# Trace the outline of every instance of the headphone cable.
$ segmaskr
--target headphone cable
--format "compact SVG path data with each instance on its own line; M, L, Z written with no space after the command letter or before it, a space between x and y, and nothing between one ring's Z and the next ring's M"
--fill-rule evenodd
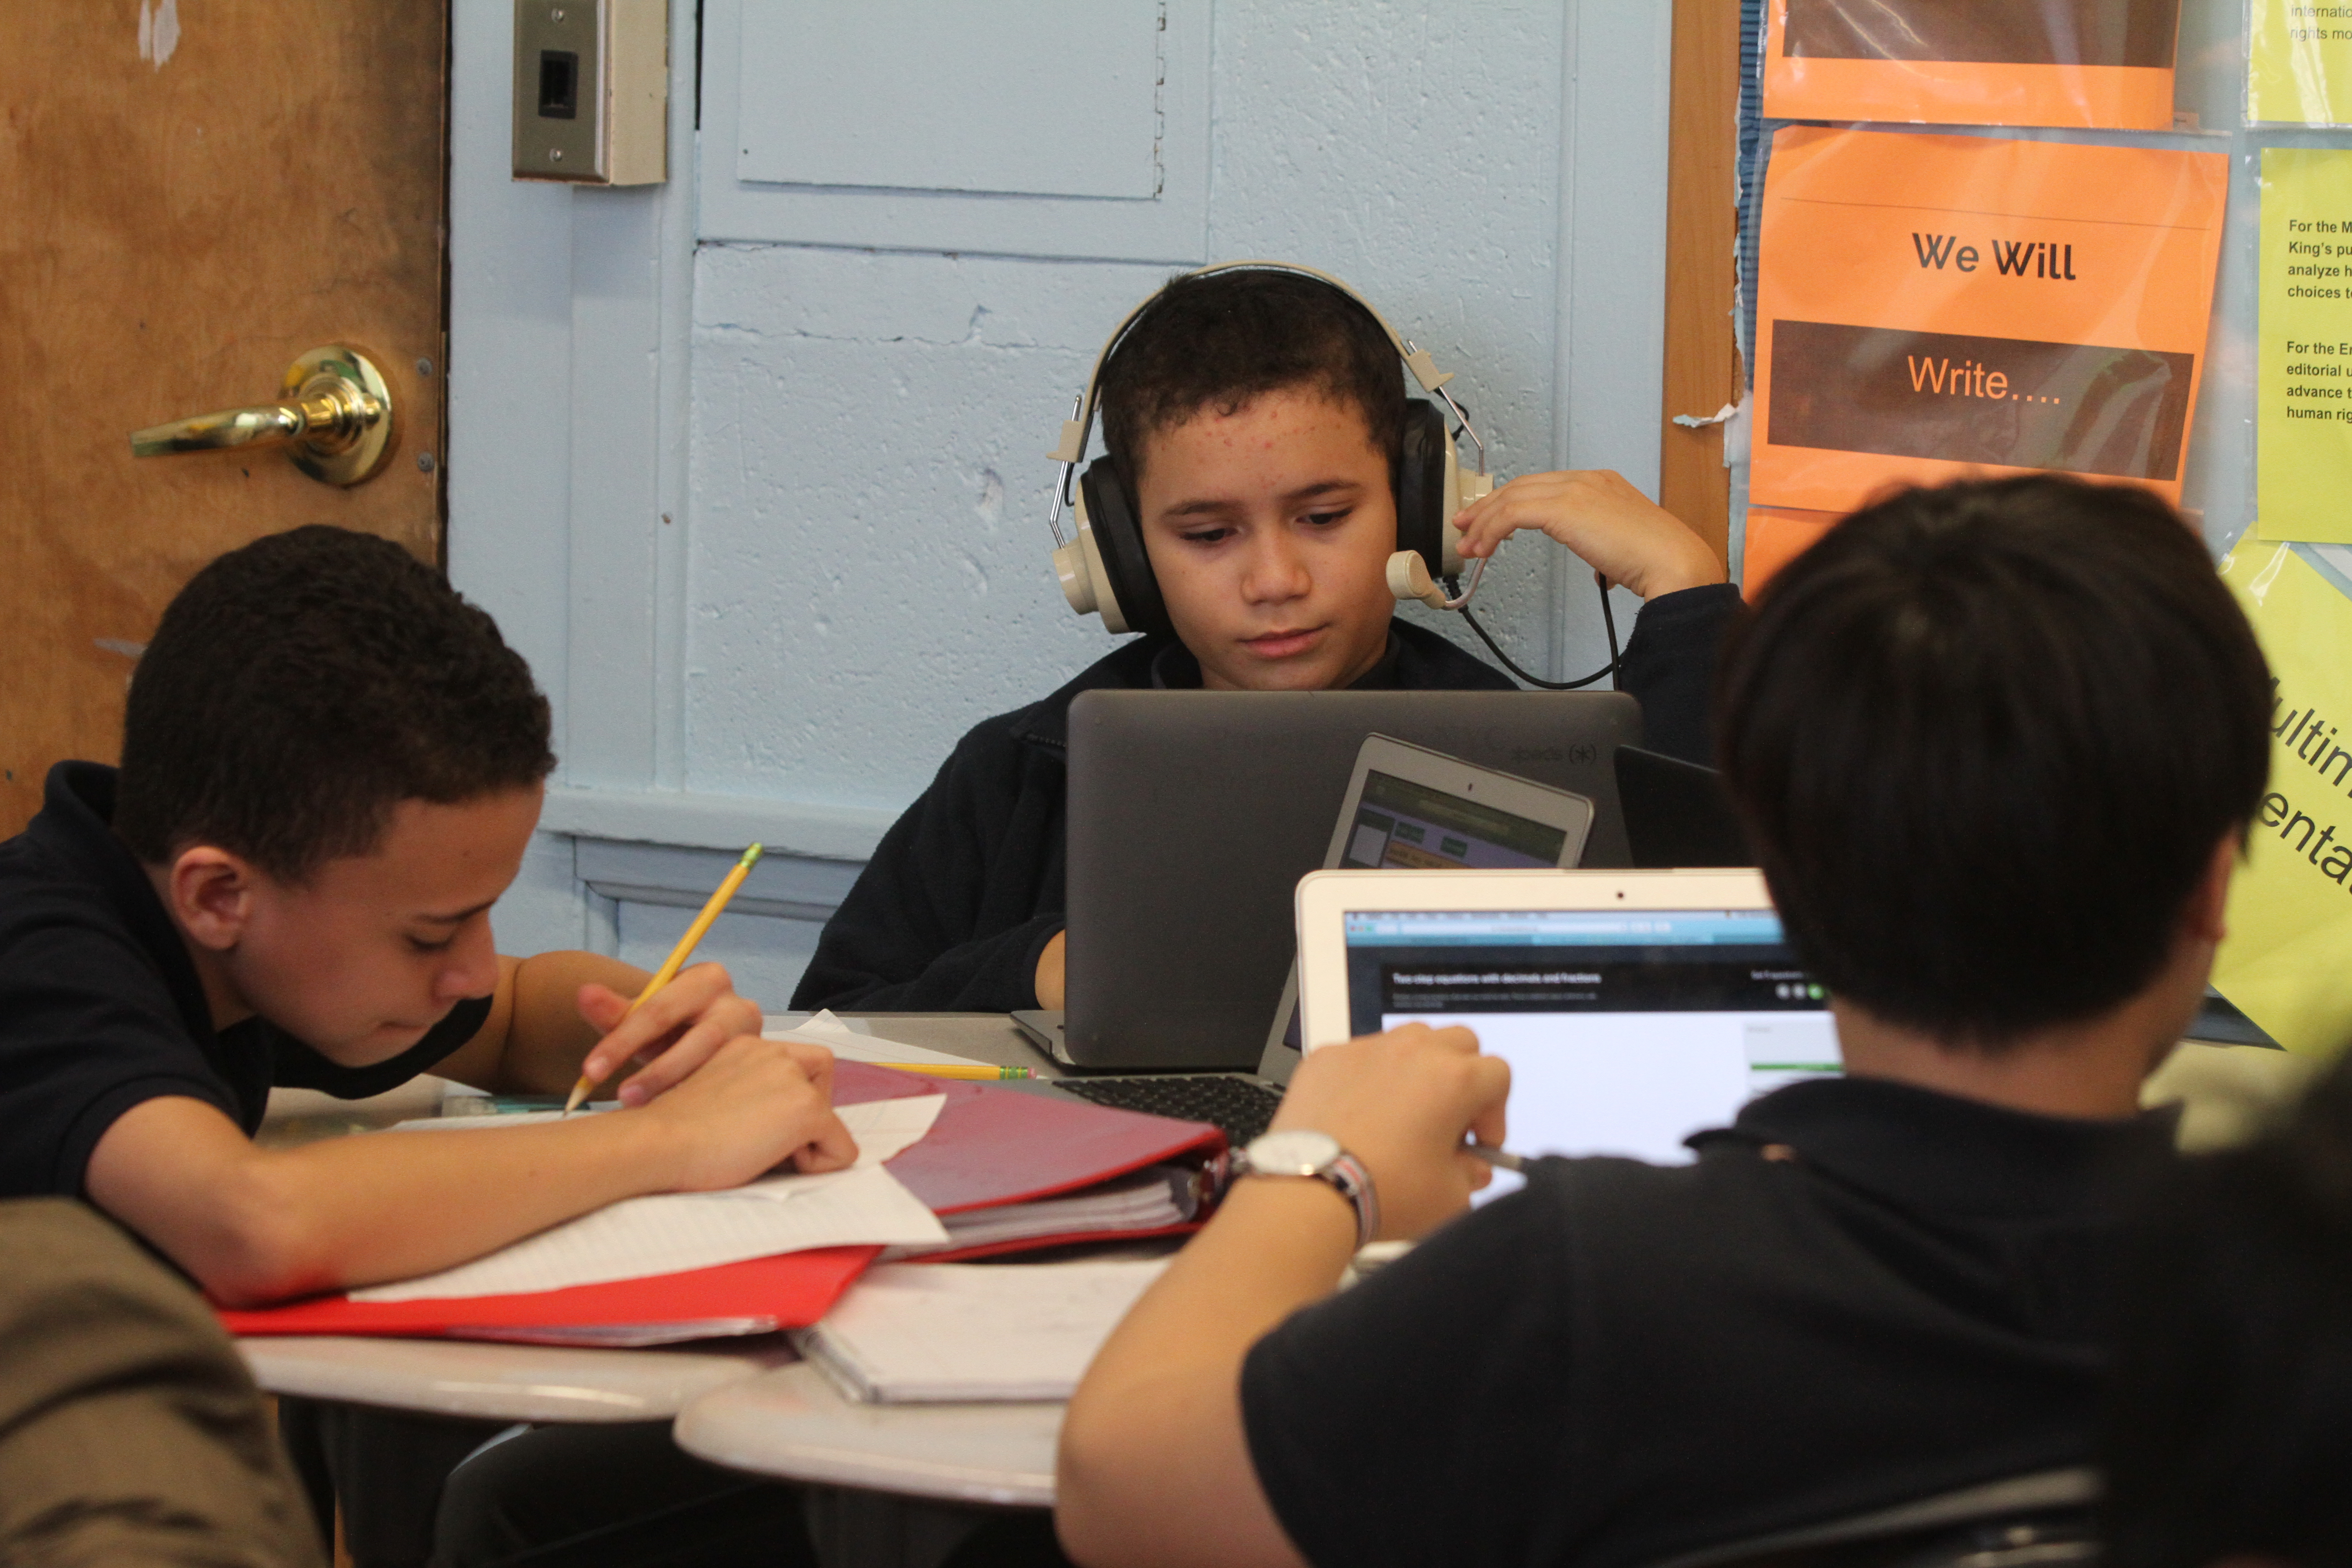
M1576 681L1556 682L1535 677L1517 665L1501 647L1465 605L1459 612L1465 621L1510 674L1530 686L1543 690L1574 690L1591 685L1605 677L1611 678L1612 689L1622 689L1620 676L1621 655L1613 621L1613 610L1609 600L1604 578L1596 571L1595 580L1600 591L1605 627L1612 657L1603 668ZM1459 596L1458 578L1448 576L1444 581L1449 596Z

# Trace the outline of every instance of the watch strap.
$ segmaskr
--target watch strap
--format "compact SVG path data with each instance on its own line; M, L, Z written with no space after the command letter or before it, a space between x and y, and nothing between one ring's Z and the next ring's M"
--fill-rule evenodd
M1319 1174L1349 1200L1356 1213L1358 1231L1357 1243L1359 1249L1371 1243L1379 1236L1380 1214L1377 1194L1370 1173L1354 1155L1342 1150Z
M1314 1179L1326 1182L1349 1202L1357 1216L1359 1249L1377 1237L1380 1227L1380 1211L1376 1190L1369 1170L1353 1155L1335 1143L1335 1152L1320 1166L1264 1169L1254 1164L1248 1146L1230 1150L1218 1158L1213 1182L1220 1193L1237 1178L1254 1175Z

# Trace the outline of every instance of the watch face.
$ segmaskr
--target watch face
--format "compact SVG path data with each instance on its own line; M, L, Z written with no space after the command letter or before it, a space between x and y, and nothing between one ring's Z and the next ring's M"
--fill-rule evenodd
M1343 1152L1338 1142L1328 1134L1308 1130L1270 1131L1251 1142L1245 1151L1250 1170L1255 1173L1318 1175Z

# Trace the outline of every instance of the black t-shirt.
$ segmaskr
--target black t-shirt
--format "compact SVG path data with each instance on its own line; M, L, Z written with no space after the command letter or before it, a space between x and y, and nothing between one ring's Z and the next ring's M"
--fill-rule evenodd
M2089 1462L2096 1397L2105 1257L2127 1175L2169 1157L2169 1117L2103 1123L2026 1115L1881 1080L1801 1082L1750 1104L1732 1129L1695 1137L1696 1164L1664 1168L1610 1157L1538 1162L1526 1186L1454 1223L1362 1285L1295 1314L1251 1350L1241 1384L1249 1451L1275 1512L1302 1552L1316 1564L1549 1564L1626 1568L2039 1469Z
M490 1008L488 997L461 1002L413 1048L371 1068L341 1068L266 1020L253 1018L216 1033L192 959L140 863L110 829L116 773L100 764L68 761L50 770L42 809L22 835L0 844L0 1196L81 1195L88 1159L104 1131L127 1110L152 1098L184 1095L215 1105L249 1133L259 1125L272 1085L314 1088L348 1099L383 1092L438 1063L478 1033Z

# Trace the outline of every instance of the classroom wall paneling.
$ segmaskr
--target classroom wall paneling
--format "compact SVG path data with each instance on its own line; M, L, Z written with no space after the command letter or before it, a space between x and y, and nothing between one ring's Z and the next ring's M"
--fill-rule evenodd
M508 952L583 943L642 958L750 839L769 845L767 911L731 915L719 949L764 1003L780 1006L824 917L879 837L971 722L1045 694L1114 645L1063 605L1046 563L1047 449L1109 327L1173 269L1205 258L1294 258L1345 276L1457 375L1502 476L1555 467L1616 467L1651 491L1659 484L1671 0L1595 0L1437 8L1348 0L1121 0L1153 22L1156 194L1136 195L1140 117L1121 123L1118 168L1053 163L1010 117L1059 113L1035 102L1032 46L1066 68L1099 57L1103 104L1136 87L1140 32L1114 6L1098 32L1040 43L1027 31L968 49L978 79L940 98L971 150L814 148L802 163L742 98L777 47L738 0L673 3L671 129L671 181L635 191L514 184L506 170L510 8L500 0L454 0L448 556L454 581L494 614L556 701L562 764L524 876L496 914ZM1515 543L1488 576L1481 607L1516 658L1540 671L1581 673L1606 657L1590 575L1536 540ZM818 44L905 61L910 81L938 64L884 6L833 8Z

